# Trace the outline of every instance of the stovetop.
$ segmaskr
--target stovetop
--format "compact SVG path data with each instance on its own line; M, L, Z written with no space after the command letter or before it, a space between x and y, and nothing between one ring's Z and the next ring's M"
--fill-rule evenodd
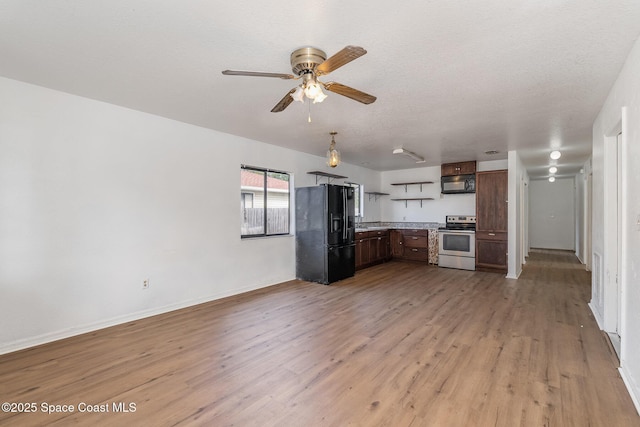
M440 227L439 230L462 231L475 231L476 227L476 216L455 216L451 215L446 217L446 227Z

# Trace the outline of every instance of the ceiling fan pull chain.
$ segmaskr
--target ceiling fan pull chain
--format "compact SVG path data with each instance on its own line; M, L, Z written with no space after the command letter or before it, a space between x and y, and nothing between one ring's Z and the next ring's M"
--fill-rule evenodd
M312 100L308 99L308 123L311 123L311 101Z

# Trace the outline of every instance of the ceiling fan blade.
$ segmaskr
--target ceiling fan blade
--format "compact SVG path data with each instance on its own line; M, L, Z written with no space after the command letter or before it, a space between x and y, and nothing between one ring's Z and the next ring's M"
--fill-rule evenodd
M293 79L296 77L291 74L275 73L261 72L247 71L229 70L225 70L221 72L224 75L247 76L260 77L272 77L284 79Z
M368 94L347 86L334 82L330 82L328 83L323 83L323 85L327 90L347 97L362 103L366 104L370 104L376 101L376 97Z
M293 97L291 95L294 91L295 93L296 88L293 88L275 105L271 111L272 112L280 112L287 108L293 101Z
M364 48L356 46L346 46L345 48L333 55L316 67L316 73L318 76L327 74L367 53L367 52Z

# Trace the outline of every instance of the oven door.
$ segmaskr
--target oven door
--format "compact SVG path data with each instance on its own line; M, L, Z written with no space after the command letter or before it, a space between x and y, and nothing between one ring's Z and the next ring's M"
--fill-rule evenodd
M442 255L469 257L475 258L475 232L467 230L439 230L439 254Z

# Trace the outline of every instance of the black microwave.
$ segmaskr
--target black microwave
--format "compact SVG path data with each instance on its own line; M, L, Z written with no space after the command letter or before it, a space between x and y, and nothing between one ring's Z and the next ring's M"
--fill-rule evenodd
M470 174L468 175L444 176L441 177L441 193L448 194L475 193L475 174Z

